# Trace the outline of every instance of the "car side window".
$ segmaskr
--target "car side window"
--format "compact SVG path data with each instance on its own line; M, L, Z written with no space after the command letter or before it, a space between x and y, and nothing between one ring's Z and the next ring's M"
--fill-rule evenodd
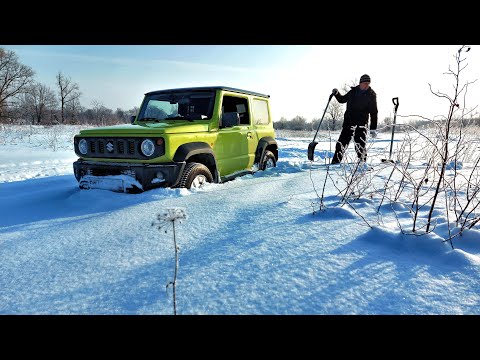
M240 125L250 125L250 119L248 105L248 99L243 97L237 97L233 96L225 95L222 100L222 114L229 112L238 112L240 119Z
M269 124L269 117L268 106L267 101L258 99L253 99L252 105L253 109L254 124L259 125L265 125Z

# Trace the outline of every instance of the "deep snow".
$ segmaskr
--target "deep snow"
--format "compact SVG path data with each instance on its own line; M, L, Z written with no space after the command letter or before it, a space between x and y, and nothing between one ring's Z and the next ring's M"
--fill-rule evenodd
M409 218L408 211L400 205L382 207L382 222L376 222L378 198L363 198L353 203L355 210L371 222L373 229L369 228L352 208L335 206L338 200L336 189L327 182L326 211L312 213L318 199L311 183L321 190L326 169L321 163L322 150L329 150L330 143L319 143L316 152L319 160L311 168L305 153L311 138L278 137L280 158L277 168L242 177L224 184L209 184L203 190L158 189L135 195L99 190L80 190L73 174L72 163L76 158L70 143L72 129L67 129L56 151L42 145L41 134L37 142L4 137L0 147L0 314L173 314L171 291L166 292L166 285L174 276L174 252L171 232L166 234L151 226L162 209L174 207L185 208L188 218L176 227L180 258L177 286L177 313L182 314L480 314L480 232L477 227L454 240L455 250L442 240L447 232L445 213L439 208L435 214L437 225L435 232L421 236L402 235L397 226L394 210L400 220ZM388 134L380 134L370 152L372 161L382 158L390 146ZM427 210L420 213L425 219Z

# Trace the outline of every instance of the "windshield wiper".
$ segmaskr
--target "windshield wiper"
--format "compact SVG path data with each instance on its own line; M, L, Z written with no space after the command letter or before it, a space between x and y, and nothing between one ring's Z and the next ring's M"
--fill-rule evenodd
M175 115L177 116L169 117L165 118L165 120L174 120L178 119L185 120L192 122L193 122L193 120L187 117L185 117L181 115Z
M159 122L160 120L156 118L152 117L147 117L137 120L140 121L155 121Z

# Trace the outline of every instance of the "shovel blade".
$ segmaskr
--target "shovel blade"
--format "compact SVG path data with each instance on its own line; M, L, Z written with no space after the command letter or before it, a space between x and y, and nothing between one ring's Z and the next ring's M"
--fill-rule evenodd
M312 141L308 146L308 160L313 161L314 159L314 150L318 142L314 141Z

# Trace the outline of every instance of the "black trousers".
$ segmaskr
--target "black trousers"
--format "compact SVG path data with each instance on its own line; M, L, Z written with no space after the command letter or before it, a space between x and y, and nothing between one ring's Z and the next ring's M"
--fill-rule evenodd
M347 148L353 136L355 145L355 149L359 160L366 161L367 154L366 151L366 138L367 130L366 126L356 126L355 128L349 127L343 127L340 135L338 140L336 144L335 153L331 162L333 164L340 163L342 160L344 152Z

